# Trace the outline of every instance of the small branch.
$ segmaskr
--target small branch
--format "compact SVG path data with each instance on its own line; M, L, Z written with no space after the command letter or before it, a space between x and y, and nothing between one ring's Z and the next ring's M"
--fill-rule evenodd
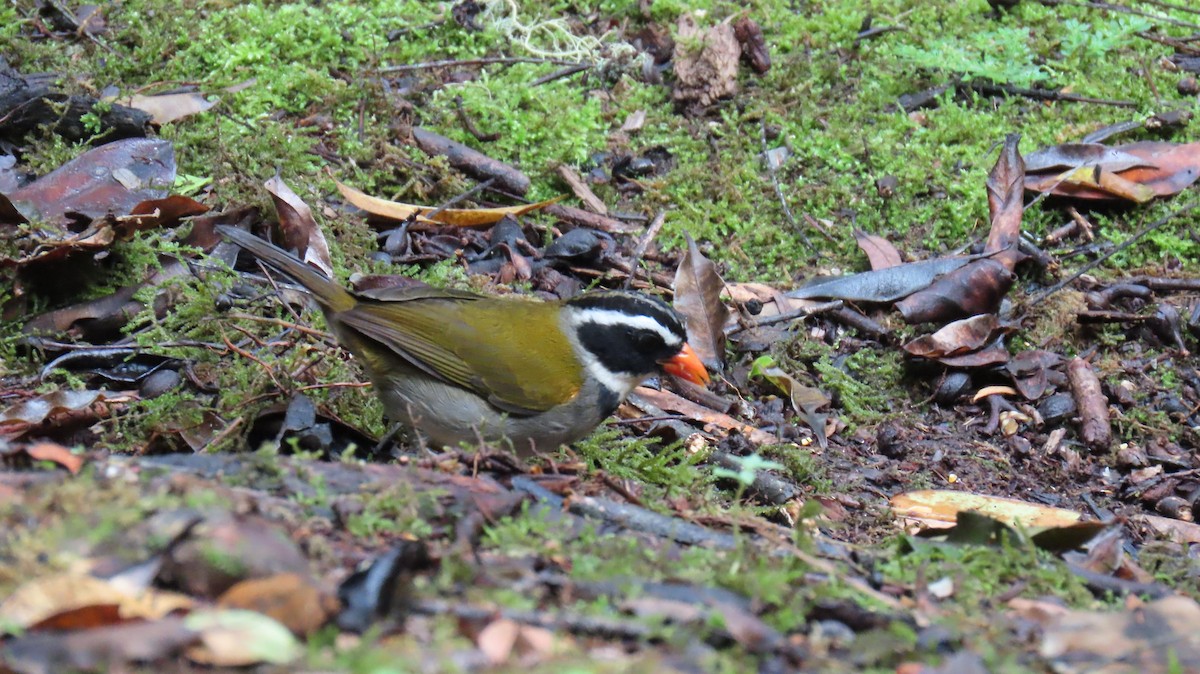
M458 60L454 59L391 66L380 69L381 73L390 73L461 66L474 66L498 64L509 65L522 63L545 64L564 66L580 66L591 67L591 64L582 63L560 59L527 57L487 57L483 58Z
M639 239L634 250L630 263L631 270L636 271L640 265L642 258L651 242L657 235L662 228L665 221L665 216L666 212L660 210L654 217L647 229ZM635 273L631 273L627 278L624 287L629 290L634 278Z
M1070 276L1035 296L1027 304L1028 308L1037 304L1049 296L1065 287L1092 269L1100 265L1118 253L1124 250L1151 232L1156 230L1179 216L1186 214L1200 207L1200 202L1194 202L1176 211L1168 214L1146 226L1136 233L1095 260L1085 265Z

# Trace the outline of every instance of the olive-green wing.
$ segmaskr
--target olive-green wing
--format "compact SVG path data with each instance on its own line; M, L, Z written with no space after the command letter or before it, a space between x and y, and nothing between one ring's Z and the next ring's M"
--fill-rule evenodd
M426 296L403 301L374 302L364 298L354 309L336 315L340 322L388 348L429 375L477 393L502 410L523 416L538 413L570 400L581 388L583 375L570 344L558 325L559 305L547 303L491 299L473 302L474 296L446 298Z

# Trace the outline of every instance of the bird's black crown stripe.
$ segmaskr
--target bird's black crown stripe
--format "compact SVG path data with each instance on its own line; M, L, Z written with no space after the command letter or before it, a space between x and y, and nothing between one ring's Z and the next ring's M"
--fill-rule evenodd
M631 316L647 316L654 319L669 331L677 335L681 341L686 339L686 333L681 319L678 313L663 301L645 294L619 291L602 291L588 293L572 298L567 302L573 307L581 309L595 309L616 311Z

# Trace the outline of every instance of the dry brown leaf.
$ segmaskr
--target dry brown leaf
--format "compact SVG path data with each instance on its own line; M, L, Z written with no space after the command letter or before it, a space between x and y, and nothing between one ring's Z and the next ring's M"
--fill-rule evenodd
M1200 604L1190 597L1170 596L1150 603L1119 611L1073 611L1048 620L1044 628L1040 653L1052 662L1056 671L1065 674L1141 674L1200 671L1200 641L1195 637L1200 631Z
M310 578L294 573L287 573L263 578L243 580L230 588L216 601L220 608L237 608L251 610L271 617L290 629L297 636L307 636L326 624L339 608L337 600L317 586Z
M719 372L724 369L725 335L724 329L730 313L720 298L725 285L716 270L716 265L702 254L695 242L690 236L685 234L688 247L676 271L674 282L674 308L685 318L688 342L709 369Z
M435 214L431 219L425 215L436 210L436 207L421 206L386 200L371 196L335 180L339 190L349 203L375 216L392 220L403 221L413 218L417 223L430 224L439 224L464 227L480 227L492 225L507 215L518 216L552 205L563 197L558 197L537 203L506 207L471 209L443 209Z
M50 461L64 467L72 474L77 474L85 461L82 457L72 453L70 449L53 442L39 442L23 448L23 451L33 459L40 461Z
M854 236L859 248L867 255L872 270L876 271L900 265L903 261L899 251L887 240L882 237L864 232L855 228Z
M690 419L726 432L735 431L743 435L755 445L778 444L778 440L774 435L743 423L732 417L700 405L668 391L652 389L644 386L635 389L634 395L642 397L649 403L663 410L677 412Z
M309 207L298 195L287 186L279 175L275 175L263 185L272 197L279 219L279 228L282 235L282 246L286 249L297 251L303 261L319 269L328 277L333 278L334 274L328 244Z
M121 619L143 618L154 619L164 617L176 610L189 609L194 605L194 600L182 594L149 588L139 592L129 592L106 580L83 574L66 573L41 577L20 585L0 606L0 621L26 627L45 621L58 614L90 606L117 605Z
M974 511L1011 526L1019 525L1032 528L1069 526L1078 523L1082 515L1076 512L1013 499L959 491L941 490L921 490L897 494L891 498L890 507L898 518L917 523L927 528L948 528L955 525L959 511Z
M151 121L157 125L167 124L208 110L215 106L218 102L208 100L204 95L196 92L155 95L135 95L117 100L118 104L140 110L151 115Z

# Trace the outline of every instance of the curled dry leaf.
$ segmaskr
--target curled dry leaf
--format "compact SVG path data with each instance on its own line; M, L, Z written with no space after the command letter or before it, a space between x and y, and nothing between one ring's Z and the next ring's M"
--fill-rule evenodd
M286 249L297 251L302 260L324 272L326 276L333 278L334 274L328 244L308 205L286 185L280 176L276 175L267 181L264 186L272 197L279 219L279 226L282 237L282 246Z
M104 391L77 391L59 390L14 404L0 412L0 437L18 437L34 426L41 426L53 415L65 412L75 412L84 410L99 402L107 401L114 402L130 400L127 396L114 395Z
M676 271L674 283L674 307L686 320L688 342L696 352L707 367L718 372L723 370L725 350L725 326L731 314L720 298L725 284L716 271L716 265L703 255L693 239L687 234L688 247Z
M493 225L507 215L518 216L549 206L559 201L561 197L531 204L507 207L472 209L443 209L435 213L437 207L421 206L401 203L373 197L335 180L339 190L349 203L375 216L390 220L403 221L411 219L423 224L438 224L465 227L480 227Z
M974 315L994 312L1015 280L1015 276L1008 266L999 261L989 258L979 258L942 277L926 288L910 295L895 305L906 322L912 324L931 322L936 323Z
M963 354L981 348L991 341L999 328L999 319L993 314L983 314L977 316L952 322L933 333L916 338L904 345L904 350L914 356L929 358L938 358Z

